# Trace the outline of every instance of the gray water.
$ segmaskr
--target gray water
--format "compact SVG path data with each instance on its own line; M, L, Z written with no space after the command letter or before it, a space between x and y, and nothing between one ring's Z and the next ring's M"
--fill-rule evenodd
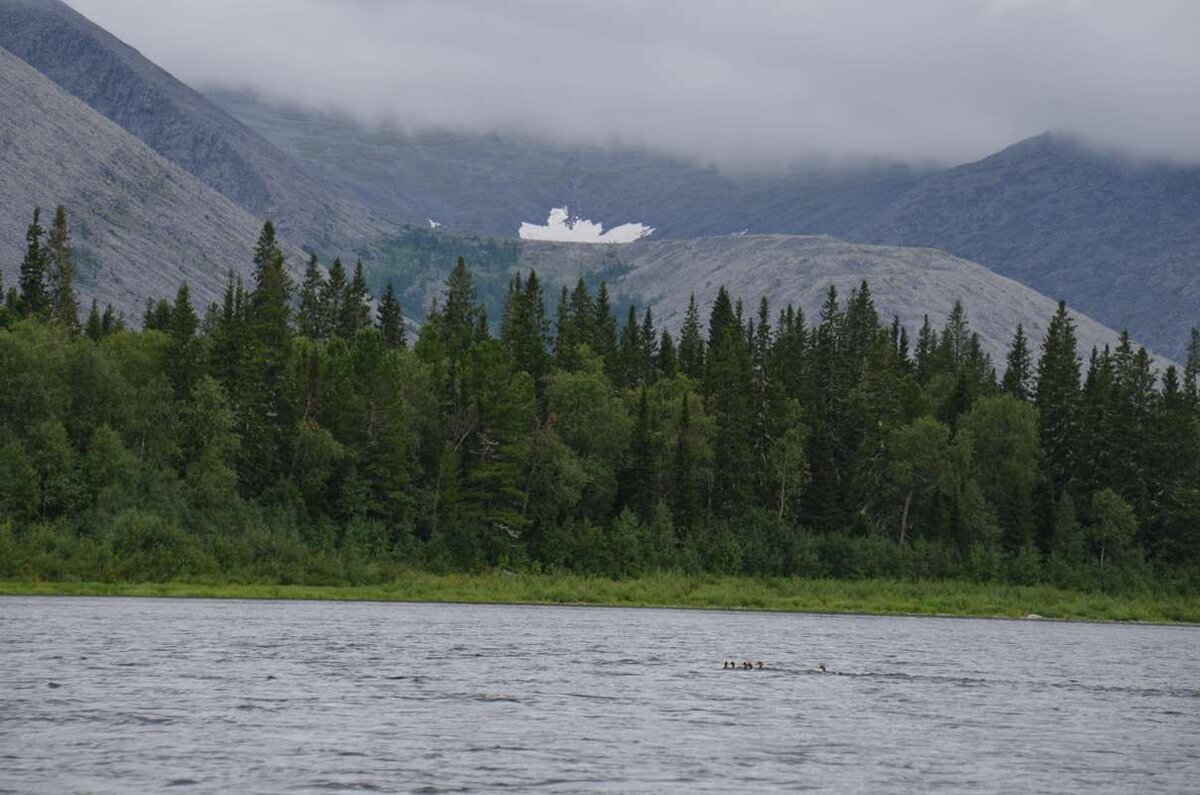
M1200 790L1200 629L1037 622L548 607L50 598L0 598L0 792L96 792L605 791L1052 792L1195 792ZM763 659L763 671L722 670L723 659Z

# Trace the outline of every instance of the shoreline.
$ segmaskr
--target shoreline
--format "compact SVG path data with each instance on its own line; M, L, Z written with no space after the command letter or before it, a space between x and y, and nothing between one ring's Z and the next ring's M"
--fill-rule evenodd
M898 617L974 618L1179 626L1200 626L1200 596L1119 595L1067 590L1046 586L1024 586L946 581L836 580L759 579L735 577L690 577L666 575L619 580L563 575L504 574L442 575L414 572L409 578L381 584L316 586L291 584L195 582L136 583L0 581L0 596L50 596L430 603L673 609Z

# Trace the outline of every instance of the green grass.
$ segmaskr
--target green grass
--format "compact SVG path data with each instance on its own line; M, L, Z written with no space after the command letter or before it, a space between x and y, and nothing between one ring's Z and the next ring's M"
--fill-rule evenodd
M439 575L414 571L391 583L378 585L338 586L174 582L162 583L36 582L0 581L0 595L59 595L328 600L417 601L472 603L550 604L693 608L892 615L941 615L987 617L1020 617L1033 613L1050 619L1200 623L1200 596L1121 595L1072 591L1046 586L1020 586L952 581L827 580L769 579L665 574L618 580L570 575L501 574Z

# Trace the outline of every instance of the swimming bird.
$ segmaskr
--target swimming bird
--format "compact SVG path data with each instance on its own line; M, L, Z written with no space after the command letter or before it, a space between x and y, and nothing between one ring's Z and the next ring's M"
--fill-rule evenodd
M823 673L827 673L827 671L826 664L822 663L818 665L818 670Z

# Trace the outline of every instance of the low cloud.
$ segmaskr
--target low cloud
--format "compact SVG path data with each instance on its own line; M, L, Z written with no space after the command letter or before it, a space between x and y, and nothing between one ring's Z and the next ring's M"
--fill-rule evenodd
M1064 0L948 0L791 2L688 0L651 3L629 0L584 3L396 0L67 0L75 7L190 84L249 88L276 100L417 128L531 133L560 142L641 146L730 166L768 165L817 154L834 158L873 157L964 162L1048 129L1071 132L1128 152L1200 162L1200 4L1187 0L1108 1Z

